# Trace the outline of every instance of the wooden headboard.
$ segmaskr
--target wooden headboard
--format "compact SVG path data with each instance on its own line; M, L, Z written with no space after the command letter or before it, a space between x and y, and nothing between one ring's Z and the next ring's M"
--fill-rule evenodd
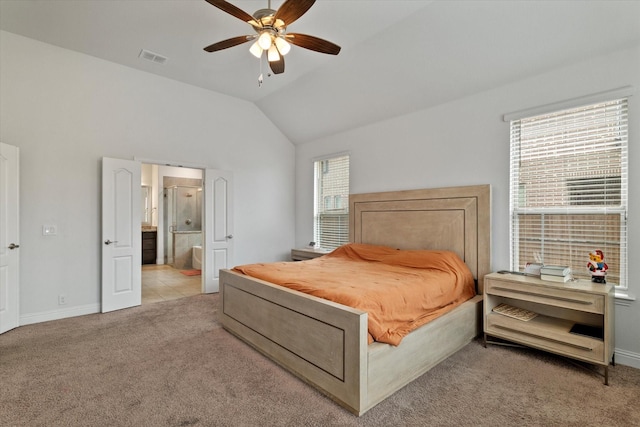
M482 292L484 275L490 272L490 250L491 222L490 185L485 185L357 194L350 195L349 228L350 242L383 245L403 249L425 249L448 250L455 252L467 264L478 284L478 292Z

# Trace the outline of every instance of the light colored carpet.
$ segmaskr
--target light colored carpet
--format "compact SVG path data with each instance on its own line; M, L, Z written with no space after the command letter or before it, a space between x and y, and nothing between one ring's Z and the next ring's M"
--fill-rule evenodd
M0 426L326 426L640 426L640 370L620 365L610 368L610 386L603 386L601 377L578 367L564 359L533 350L491 346L485 349L479 341L475 341L359 418L348 412L223 330L218 323L219 295L200 295L104 314L97 314L21 327L0 335Z

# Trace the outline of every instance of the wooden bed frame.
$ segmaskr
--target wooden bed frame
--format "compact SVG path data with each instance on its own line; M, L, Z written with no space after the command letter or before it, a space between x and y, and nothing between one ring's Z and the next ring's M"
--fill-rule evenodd
M397 347L377 342L367 345L367 313L227 270L220 271L221 321L223 327L357 415L362 414L460 349L482 332L482 282L490 267L490 186L473 186L350 195L350 242L385 245L402 249L439 249L456 251L469 267L477 281L478 295L450 312L410 333Z

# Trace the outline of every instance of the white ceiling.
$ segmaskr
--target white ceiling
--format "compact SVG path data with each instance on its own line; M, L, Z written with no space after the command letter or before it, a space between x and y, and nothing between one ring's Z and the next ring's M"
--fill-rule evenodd
M640 43L640 1L587 1L381 0L320 0L287 30L321 37L342 46L339 56L321 54L294 46L286 58L285 74L267 77L267 68L263 67L265 78L261 88L257 83L261 63L248 53L249 43L214 53L204 52L204 47L217 41L254 32L250 26L201 0L0 0L0 28L8 31L138 69L254 102L294 144L303 143L352 128L436 105L567 64ZM251 14L256 10L267 7L268 0L230 0L232 4ZM142 60L138 56L143 48L170 58L164 65ZM273 0L271 7L277 10L283 0Z

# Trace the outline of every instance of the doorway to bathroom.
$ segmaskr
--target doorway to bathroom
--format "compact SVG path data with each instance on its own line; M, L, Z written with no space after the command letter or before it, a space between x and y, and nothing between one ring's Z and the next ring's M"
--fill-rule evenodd
M191 296L202 293L202 247L204 206L203 205L203 169L143 163L141 173L142 197L142 264L141 268L142 304L146 304Z
M200 279L200 291L206 293L219 292L219 271L232 265L233 243L233 172L205 168L194 165L173 165L167 162L139 159L130 160L102 157L102 274L101 309L103 313L135 306L141 304L142 284L141 276L143 247L141 232L155 231L156 235L156 264L164 264L164 227L158 224L164 214L162 201L164 197L160 190L164 175L173 176L162 172L165 167L185 170L190 168L198 170L202 177L203 195L201 212L202 228L202 267ZM141 192L142 162L157 167L157 173L151 173L149 188ZM147 201L142 195L146 192ZM143 231L143 225L148 228Z

